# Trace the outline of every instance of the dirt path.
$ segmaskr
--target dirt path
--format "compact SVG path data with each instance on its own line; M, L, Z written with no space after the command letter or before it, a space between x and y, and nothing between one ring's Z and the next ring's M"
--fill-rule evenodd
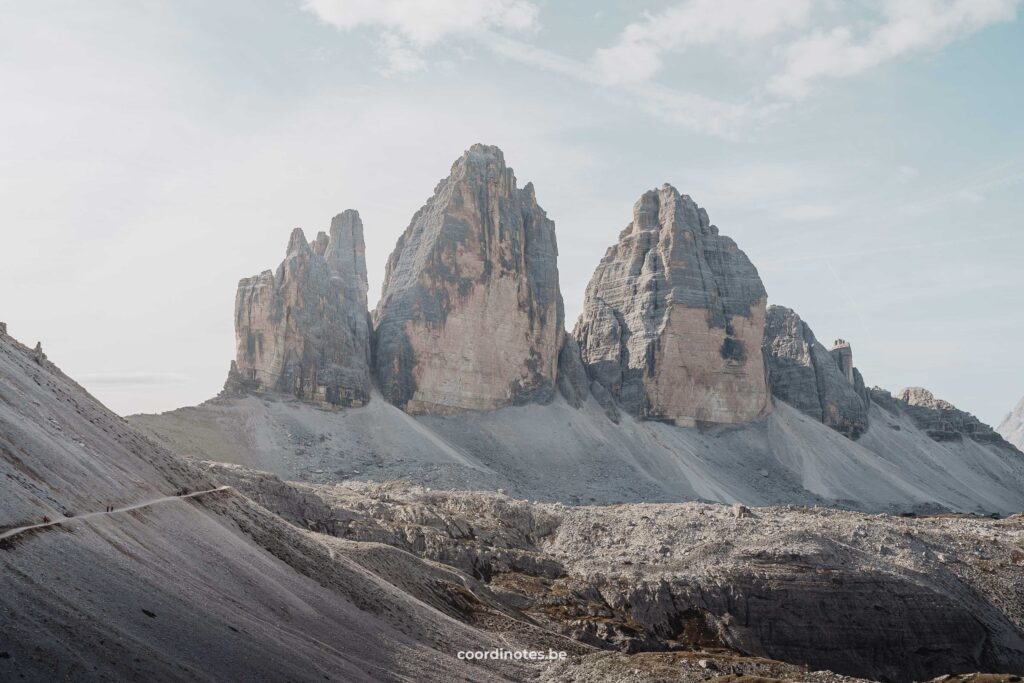
M222 486L217 488L195 492L179 496L167 496L137 503L115 509L109 512L103 511L87 513L70 517L61 517L49 522L19 527L0 533L0 541L13 537L25 532L74 522L79 520L120 513L172 501L196 497L230 489L230 486Z

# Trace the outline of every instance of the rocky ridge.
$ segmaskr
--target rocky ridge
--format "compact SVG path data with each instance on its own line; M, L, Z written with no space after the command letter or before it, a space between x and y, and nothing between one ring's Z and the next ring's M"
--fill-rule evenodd
M353 477L382 479L412 477L450 488L502 487L521 495L569 502L690 500L827 504L866 510L1019 510L1020 455L965 412L878 396L878 408L856 369L850 344L838 339L830 350L818 343L808 325L789 309L765 306L766 292L756 270L738 246L711 224L705 211L669 185L645 193L635 205L633 220L604 257L587 289L586 307L572 335L565 333L554 230L529 184L521 189L498 148L476 144L458 159L399 240L389 260L383 295L368 329L361 223L356 212L345 212L310 244L298 230L279 269L241 282L236 313L239 353L220 402L137 420L160 443L190 457L215 458L272 471L286 478L321 482ZM290 403L293 397L332 411L306 413ZM865 447L851 449L834 442L831 429ZM384 397L356 413L340 409L364 405L373 395ZM832 428L824 435L807 421Z
M646 193L633 206L633 220L621 233L617 244L609 248L587 287L583 313L574 330L588 373L595 383L632 415L690 426L706 423L736 423L754 420L771 410L761 349L767 295L756 270L738 246L711 224L706 211L668 184Z
M853 365L851 345L843 340L838 340L829 351L818 341L810 327L791 309L775 305L768 307L763 348L769 371L769 382L773 396L788 403L810 417L820 421L852 439L856 439L867 430L869 401L862 377Z
M991 444L1010 451L1019 451L1002 437L1000 433L971 414L961 410L947 401L935 398L931 392L921 387L911 387L903 389L894 396L882 389L875 387L869 390L872 400L890 412L908 414L918 427L927 433L929 437L938 442L958 442L968 439L980 443Z
M333 218L329 233L320 232L312 242L307 241L301 229L297 228L291 234L285 259L275 272L267 271L239 282L235 305L236 353L225 388L225 393L236 395L247 392L279 392L330 405L359 406L369 399L371 387L370 360L370 330L367 309L367 278L362 221L356 211L349 210Z
M1008 414L1000 424L997 430L1008 442L1020 449L1024 450L1024 399L1022 399L1011 413Z
M712 226L705 210L670 185L645 193L633 207L633 220L601 261L587 289L584 309L572 335L565 333L554 224L538 204L532 183L520 189L499 148L478 144L464 152L412 220L389 259L382 296L371 318L366 310L367 284L362 225L357 212L349 210L335 217L330 230L309 243L300 229L293 230L285 259L275 272L267 271L239 282L235 311L237 353L225 385L224 396L274 392L329 406L363 406L376 386L387 400L410 414L444 415L550 402L558 392L576 409L593 397L614 423L623 411L637 418L686 426L749 423L771 412L771 395L854 440L866 431L871 395L853 361L851 344L839 339L828 351L793 310L766 304L766 293L756 269L735 243ZM976 439L987 439L991 429L948 408L902 401L936 440L968 432ZM877 400L892 407L882 391Z
M450 175L439 183L432 198L416 213L388 261L382 296L373 315L376 341L375 366L381 391L389 401L411 413L444 414L468 410L486 410L532 402L548 402L554 395L564 334L564 310L559 285L554 224L538 204L532 183L520 189L499 148L476 144L453 164Z

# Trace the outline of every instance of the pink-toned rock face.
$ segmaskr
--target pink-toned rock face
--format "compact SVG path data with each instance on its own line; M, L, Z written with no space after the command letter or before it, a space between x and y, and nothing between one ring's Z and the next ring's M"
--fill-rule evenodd
M584 311L574 331L590 376L631 413L644 418L669 420L681 425L742 422L754 419L771 410L761 349L767 296L755 268L732 240L719 234L706 215L690 198L669 185L644 194L634 207L634 219L601 261L587 289Z
M559 289L554 225L538 205L531 184L519 190L513 173L497 147L475 145L453 164L450 176L437 185L434 196L417 212L389 259L382 296L374 315L377 375L382 392L392 402L410 412L443 414L467 410L488 410L521 403L551 400L555 388L559 353L563 342L564 312Z
M369 399L371 387L369 325L367 306L367 282L362 224L357 212L351 210L334 217L329 235L321 232L311 244L299 228L292 232L286 257L275 273L268 271L240 281L236 298L235 320L237 352L225 389L229 394L247 391L291 393L302 399L338 405L361 405Z

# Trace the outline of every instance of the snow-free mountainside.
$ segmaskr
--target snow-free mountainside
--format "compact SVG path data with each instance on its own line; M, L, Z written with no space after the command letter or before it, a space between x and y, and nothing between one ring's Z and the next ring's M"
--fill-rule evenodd
M570 503L713 501L751 505L810 504L874 511L957 511L1011 513L1024 509L1024 455L987 425L917 386L892 394L866 385L847 340L826 347L792 309L771 305L754 265L693 200L668 184L638 199L631 220L597 267L573 333L566 334L554 229L531 183L520 189L499 148L476 144L460 157L400 238L388 264L382 297L372 314L366 310L366 269L361 220L352 209L341 214L311 242L296 228L280 267L240 281L235 312L237 350L223 394L199 406L128 419L174 453L260 468L286 479L316 482L407 479L450 489L504 489L517 496Z
M429 606L362 565L347 549L334 550L231 489L221 490L210 476L151 442L95 400L41 355L0 333L0 533L49 520L60 522L0 539L0 680L56 681L144 680L149 681L426 680L488 680L502 672L515 679L514 667L500 663L471 666L455 658L457 649L493 647L504 642L498 635L481 632ZM410 557L406 563L406 581L428 585L447 580L457 587L462 582ZM109 507L135 509L84 517ZM175 494L185 490L213 492L186 498Z
M998 428L998 432L1009 442L1014 445L1019 449L1024 449L1024 399L1023 397L1012 412L1008 414Z
M1024 666L1024 455L992 428L919 386L892 393L866 384L846 340L824 346L794 310L770 304L754 265L690 198L668 185L644 194L590 281L581 317L568 334L558 279L555 230L531 183L521 188L496 147L475 145L456 162L397 243L377 309L368 312L362 221L346 210L312 240L295 229L280 267L240 281L235 306L236 351L223 393L198 406L124 419L109 411L36 348L23 346L0 324L0 681L636 681L913 681L972 672L1004 673L977 681L1016 681ZM561 652L555 659L464 658L463 652Z
M700 503L595 506L531 503L497 492L442 492L416 484L351 482L323 485L292 483L236 465L180 460L111 413L36 351L0 333L0 680L294 681L702 681L721 676L828 682L869 680L908 681L961 672L1021 672L1024 665L1024 516L1002 520L957 515L911 518L791 506L752 509ZM459 651L564 651L564 660L460 660Z

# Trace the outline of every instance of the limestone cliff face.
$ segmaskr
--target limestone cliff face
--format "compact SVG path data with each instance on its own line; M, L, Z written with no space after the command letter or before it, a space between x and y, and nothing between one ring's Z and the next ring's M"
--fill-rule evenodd
M949 402L935 397L929 390L921 387L910 387L902 389L894 396L882 389L875 387L870 390L873 401L891 412L907 414L929 437L938 442L959 442L967 438L980 443L990 444L1012 451L1017 451L1016 447L1006 441L997 430L982 422L972 414L961 410Z
M997 430L1007 441L1019 449L1024 450L1024 399L1022 399L1011 413L1002 421Z
M858 438L868 427L868 400L862 377L853 365L851 345L843 340L837 340L831 350L827 350L816 338L812 330L793 310L779 306L770 306L767 312L764 343L764 353L769 369L769 382L772 394L813 418L822 422L852 439Z
M329 234L321 232L311 244L298 227L292 232L285 259L275 272L268 271L240 281L236 297L235 320L237 351L225 389L227 393L251 391L292 393L302 399L338 405L361 405L369 399L371 385L369 316L367 310L367 281L363 227L357 212L349 210L333 218Z
M574 332L590 377L602 388L593 391L599 399L605 392L630 413L644 418L668 420L687 427L700 423L735 423L751 420L771 410L761 349L767 295L755 268L735 243L710 224L706 211L668 184L659 190L647 191L634 206L632 220L603 258L587 288L583 312Z
M553 398L564 331L563 303L559 289L554 225L537 203L532 183L520 189L499 148L477 144L455 162L448 177L439 183L432 198L416 213L388 261L382 297L374 314L375 366L381 390L390 401L409 412L444 414L467 410L486 410L530 402L544 402Z

